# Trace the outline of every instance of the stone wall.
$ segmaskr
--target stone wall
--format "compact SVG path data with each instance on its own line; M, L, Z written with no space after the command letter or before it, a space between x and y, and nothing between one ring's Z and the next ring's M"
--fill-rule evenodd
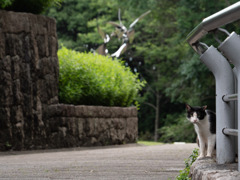
M218 165L213 159L209 158L204 158L194 162L191 167L190 174L190 178L193 180L238 180L240 179L240 175L239 171L237 171L238 164L237 163L225 164Z
M20 13L0 11L0 150L13 149L32 149L54 147L67 147L72 146L119 143L132 142L136 140L135 128L132 135L126 132L128 123L134 123L137 128L136 113L132 122L131 117L113 116L108 116L106 121L95 113L96 116L83 117L79 116L82 110L86 111L90 114L95 111L93 107L85 108L66 105L58 105L58 84L59 68L57 54L57 45L56 24L54 19L39 15L35 15L27 13ZM99 123L99 127L105 128L104 133L109 135L97 136L89 126ZM119 134L121 129L126 135L113 135L114 131L111 127L123 126L114 132ZM103 140L103 136L110 139ZM121 112L126 114L128 110ZM114 123L107 127L108 123ZM112 115L117 112L111 111ZM74 123L79 125L75 128ZM81 122L83 127L81 133ZM116 141L116 137L121 138ZM64 109L59 113L60 109ZM72 139L68 139L71 135ZM87 139L85 143L83 139Z
M48 122L48 130L47 134L50 140L49 145L51 148L60 147L74 147L79 146L102 145L119 144L136 142L136 139L138 131L138 126L137 111L135 107L127 108L112 107L90 106L78 106L59 104L49 106L48 113L49 117Z
M5 144L15 146L12 148L16 149L29 148L34 142L36 137L45 136L44 127L46 123L42 113L46 107L50 104L58 103L58 90L57 86L58 80L58 73L57 40L55 20L50 18L24 13L19 13L0 11L0 95L0 148L4 149Z

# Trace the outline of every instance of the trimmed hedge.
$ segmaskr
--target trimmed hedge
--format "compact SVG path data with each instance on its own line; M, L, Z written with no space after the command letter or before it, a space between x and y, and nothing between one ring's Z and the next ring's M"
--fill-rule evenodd
M64 47L58 51L58 54L60 66L59 89L59 98L61 103L73 104L78 105L91 105L114 106L126 107L132 105L140 90L141 90L145 83L140 81L137 74L133 74L129 68L124 66L123 62L116 59L112 60L112 58L96 54L88 53L80 53Z

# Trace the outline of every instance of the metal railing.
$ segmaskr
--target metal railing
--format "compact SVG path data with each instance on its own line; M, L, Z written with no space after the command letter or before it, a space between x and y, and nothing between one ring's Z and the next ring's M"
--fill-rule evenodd
M216 81L216 116L217 120L216 127L216 148L217 164L233 163L235 159L235 145L237 145L237 153L240 154L240 138L236 142L234 138L235 136L240 137L240 121L239 122L240 114L240 95L238 96L240 89L240 37L235 32L229 33L221 27L227 24L231 23L240 19L240 1L204 19L187 37L187 41L194 50L200 55L200 59L212 72ZM222 42L216 39L219 44L218 48L211 46L210 47L202 42L200 42L200 39L210 32L215 32L218 31L224 32L228 37ZM240 172L240 163L238 163L238 169ZM230 66L230 61L235 67ZM233 102L237 99L237 103Z

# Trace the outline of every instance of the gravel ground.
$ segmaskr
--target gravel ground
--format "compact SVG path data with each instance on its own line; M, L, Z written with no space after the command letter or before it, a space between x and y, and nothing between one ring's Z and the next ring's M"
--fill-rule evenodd
M15 151L9 152L0 152L0 179L13 179L34 180L65 179L100 180L157 180L165 180L174 179L184 167L184 159L188 158L197 144L169 144L150 146L146 146L134 144L129 145L108 146L102 147L80 148L34 151L23 151L19 152Z

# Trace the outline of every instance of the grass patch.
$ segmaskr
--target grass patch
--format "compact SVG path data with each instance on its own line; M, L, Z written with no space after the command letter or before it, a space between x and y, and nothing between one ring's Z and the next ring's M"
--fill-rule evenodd
M156 145L161 145L165 143L151 141L138 141L137 143L141 145L151 146Z

